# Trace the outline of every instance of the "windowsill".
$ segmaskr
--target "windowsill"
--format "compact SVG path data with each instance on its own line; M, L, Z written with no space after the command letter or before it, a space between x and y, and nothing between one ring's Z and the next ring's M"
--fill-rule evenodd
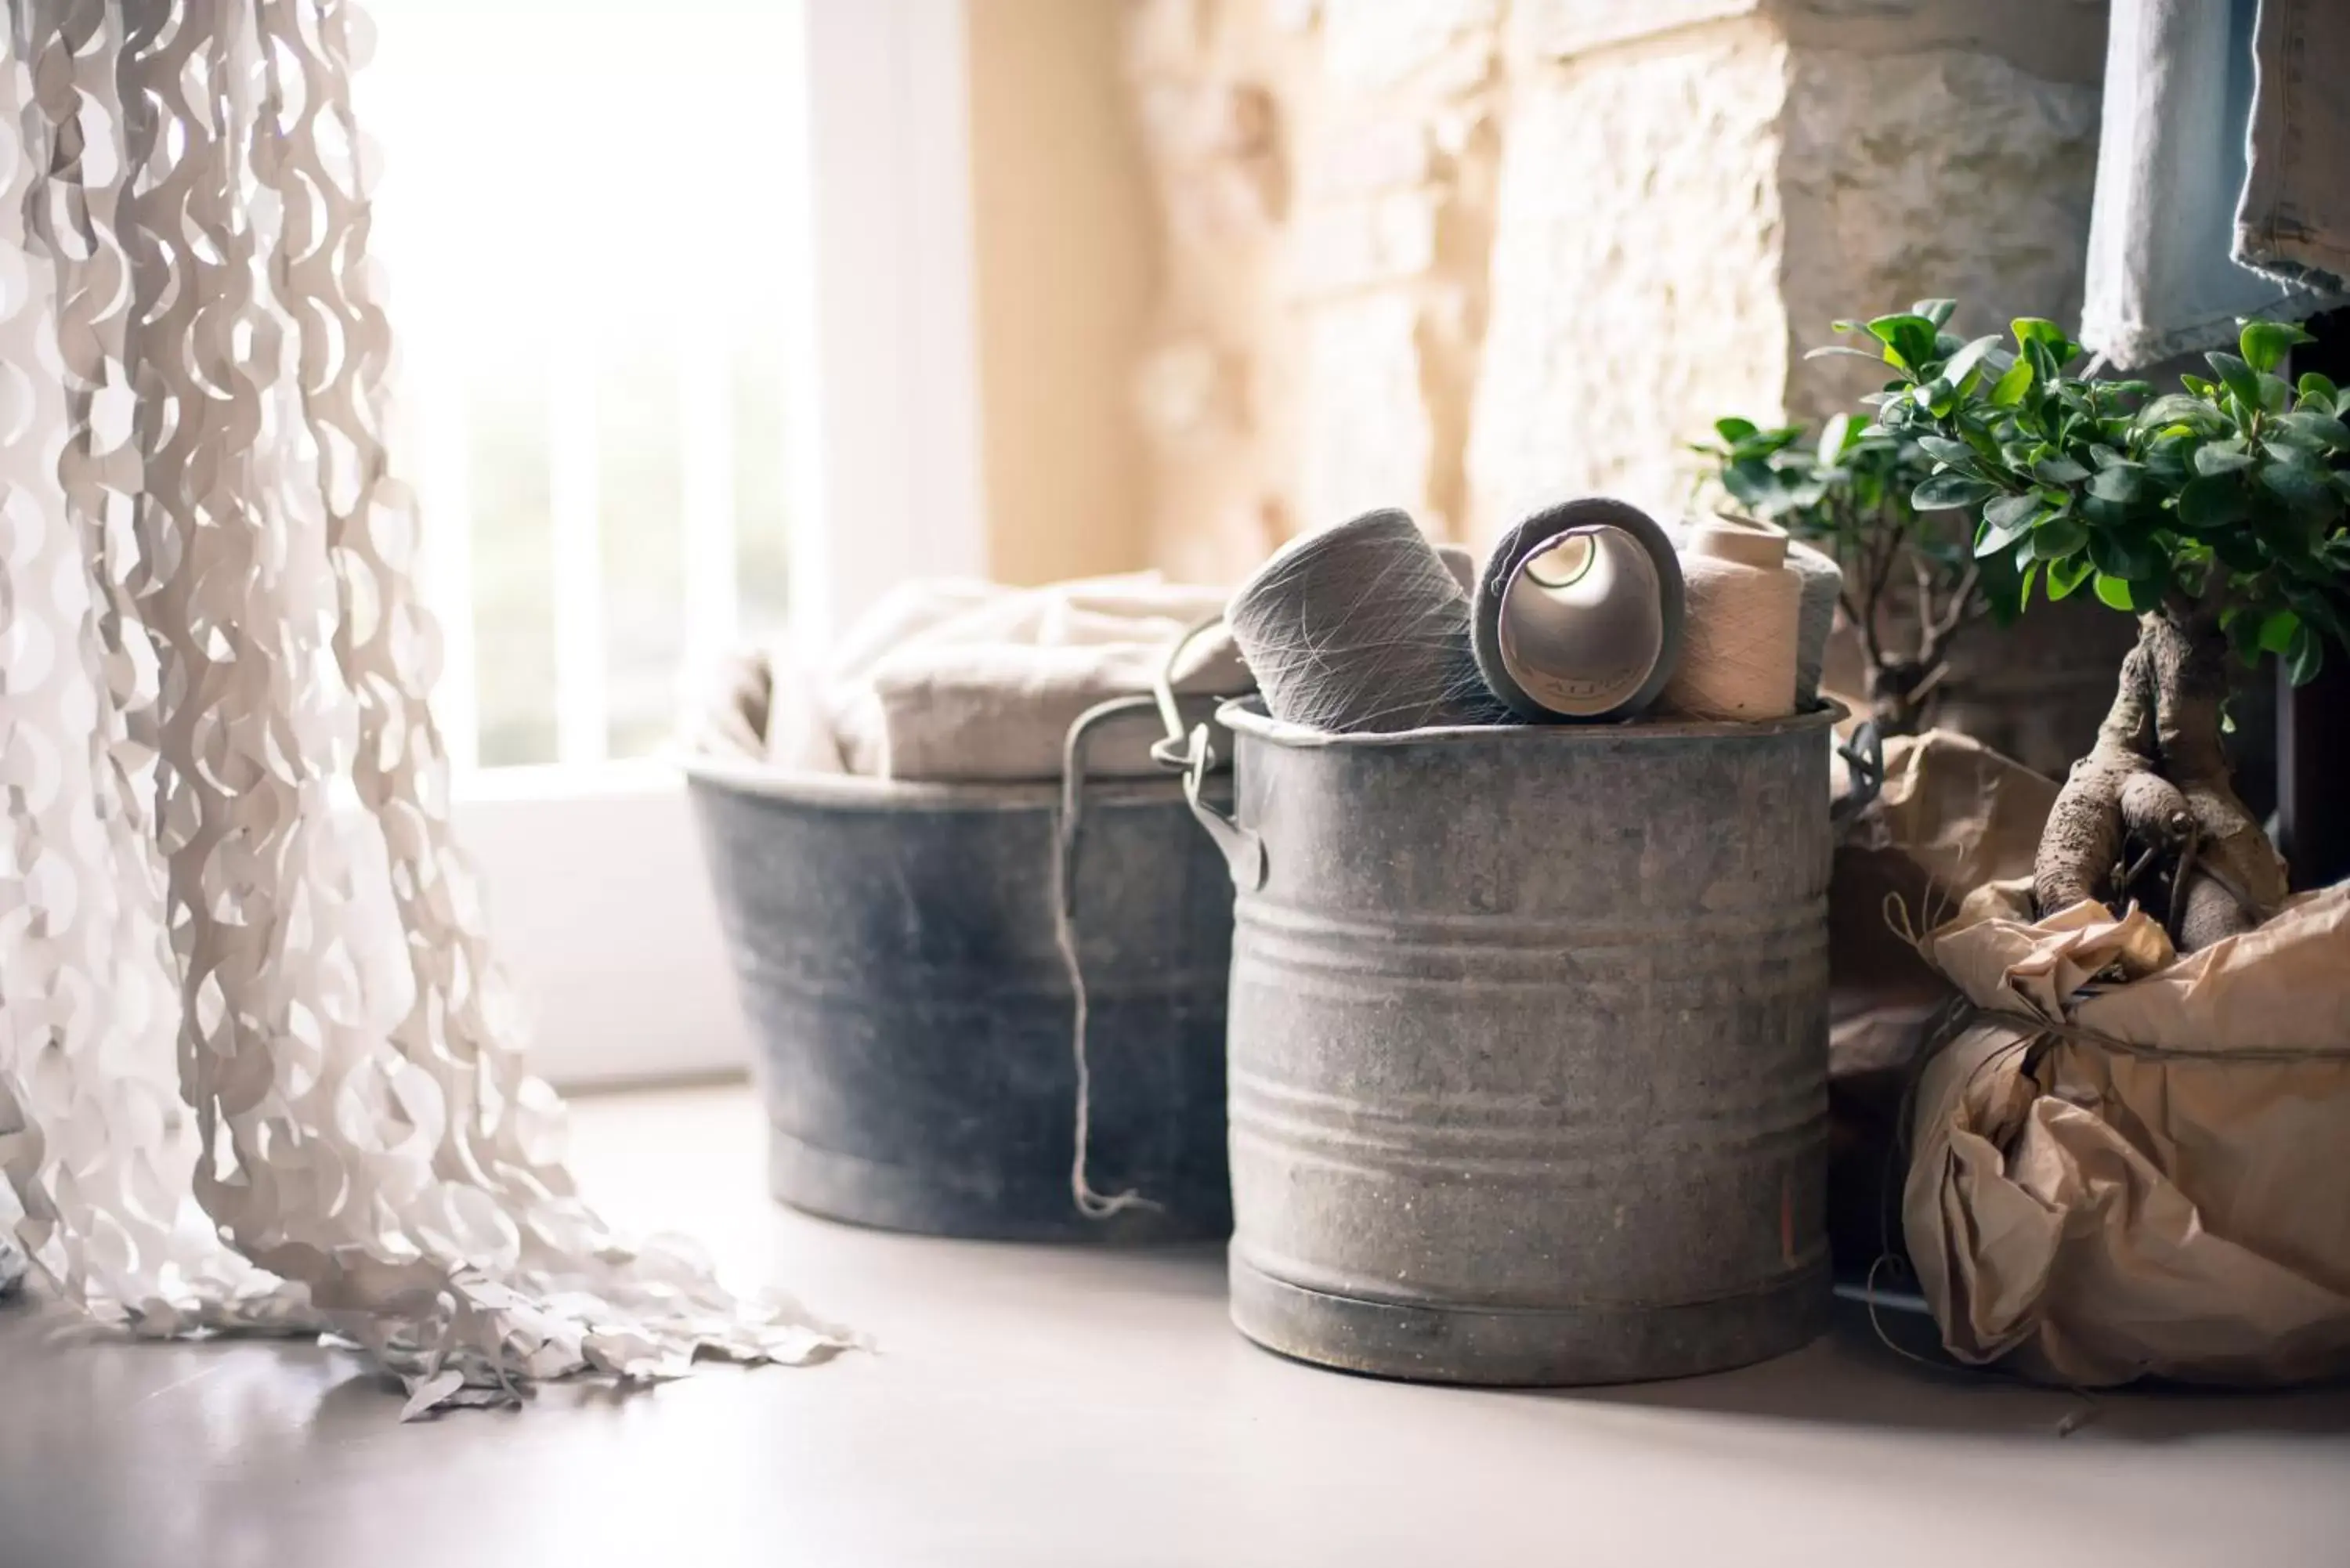
M534 1071L567 1090L624 1084L673 1083L743 1071L752 1053L685 789L673 763L645 760L592 765L482 770L458 781L452 814L458 839L480 870L494 952L529 1021L529 1058Z
M764 1117L751 1091L737 1087L592 1096L575 1104L575 1157L586 1196L618 1220L691 1231L739 1284L773 1281L876 1343L816 1369L710 1369L631 1396L580 1386L549 1388L520 1414L456 1413L418 1427L395 1424L398 1401L345 1353L258 1343L139 1345L57 1332L61 1309L0 1306L0 1561L75 1563L238 1561L341 1564L551 1563L1104 1564L1898 1562L1908 1568L2000 1560L2123 1564L2335 1562L2350 1521L2350 1389L2262 1397L2104 1394L2071 1438L2056 1438L2079 1397L1915 1368L1878 1345L1855 1317L1804 1352L1735 1374L1645 1386L1539 1394L1416 1387L1321 1372L1254 1349L1225 1323L1218 1249L1124 1252L941 1241L837 1227L776 1209L764 1196Z

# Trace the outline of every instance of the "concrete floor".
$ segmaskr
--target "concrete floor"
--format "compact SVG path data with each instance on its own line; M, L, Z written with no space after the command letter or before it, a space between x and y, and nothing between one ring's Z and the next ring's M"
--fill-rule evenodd
M2074 1396L1938 1374L1900 1360L1855 1321L1801 1354L1740 1373L1660 1386L1556 1395L1409 1387L1323 1373L1255 1351L1225 1325L1217 1254L1106 1255L922 1241L859 1232L775 1211L762 1199L761 1120L746 1090L715 1089L584 1101L576 1117L577 1162L590 1194L628 1221L693 1228L740 1278L772 1273L818 1309L875 1334L881 1349L811 1370L720 1368L641 1394L556 1388L524 1411L397 1424L398 1399L347 1354L283 1345L140 1345L96 1337L49 1303L0 1306L0 1568L390 1568L590 1564L1220 1564L1723 1563L2062 1564L2350 1564L2350 1389L2272 1397Z

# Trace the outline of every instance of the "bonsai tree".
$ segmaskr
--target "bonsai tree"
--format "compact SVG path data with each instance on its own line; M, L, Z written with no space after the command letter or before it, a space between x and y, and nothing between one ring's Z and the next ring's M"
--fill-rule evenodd
M1936 466L1909 493L1916 510L1957 512L1972 521L1976 559L2006 561L2019 576L2016 606L2085 591L2138 619L2139 639L2122 662L2116 698L2090 755L2075 763L2045 826L2035 863L2034 900L2043 917L2083 898L2137 898L2163 919L2184 952L2263 920L2287 891L2282 860L2234 792L2221 745L2227 658L2281 657L2296 684L2319 670L2325 639L2349 647L2350 541L2343 524L2350 492L2350 396L2314 373L2291 385L2277 373L2293 344L2311 340L2299 327L2260 320L2242 322L2239 352L2207 355L2215 379L2182 377L2183 391L2157 396L2147 382L2073 375L2081 348L2048 320L2017 319L2010 335L1964 338L1945 331L1953 302L1937 299L1839 331L1866 333L1871 349L1831 348L1883 361L1893 377L1872 399L1879 430L1918 445Z
M1713 462L1711 478L1747 514L1776 524L1835 559L1844 575L1839 607L1858 637L1868 668L1870 716L1884 734L1911 734L1928 724L1955 639L1985 615L2010 619L2018 608L2012 591L1991 593L1987 587L2012 588L2013 573L2003 552L1985 561L1973 556L1971 532L1948 513L1919 513L1909 496L1937 466L1917 440L1840 413L1811 441L1801 425L1765 430L1737 417L1715 421L1721 445L1694 448ZM1906 587L1915 625L1914 639L1897 641L1894 601Z

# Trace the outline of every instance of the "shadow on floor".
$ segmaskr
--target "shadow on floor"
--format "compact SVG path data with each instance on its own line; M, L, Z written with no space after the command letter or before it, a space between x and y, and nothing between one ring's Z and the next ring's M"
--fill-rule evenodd
M1874 1326L1865 1306L1839 1300L1831 1333L1802 1351L1739 1371L1668 1382L1554 1391L1524 1397L1787 1420L1970 1435L2087 1436L2163 1444L2229 1432L2350 1435L2350 1381L2291 1390L2249 1392L2165 1385L2081 1391L2035 1386L2000 1373L1962 1367L1938 1357L1930 1323L1906 1314L1882 1314Z

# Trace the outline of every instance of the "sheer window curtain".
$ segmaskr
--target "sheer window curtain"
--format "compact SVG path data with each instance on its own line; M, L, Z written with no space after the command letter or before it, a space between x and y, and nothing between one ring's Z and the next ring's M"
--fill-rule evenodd
M582 1373L667 1376L701 1353L791 1362L821 1358L844 1341L786 1301L730 1297L687 1243L623 1244L577 1198L560 1158L561 1106L524 1070L466 866L449 836L447 762L426 706L438 644L412 576L417 516L383 446L390 334L368 247L367 148L350 119L349 72L366 55L366 17L346 0L10 0L0 96L0 1228L62 1295L145 1334L232 1327L344 1335L409 1382L412 1407L509 1398L528 1381Z

